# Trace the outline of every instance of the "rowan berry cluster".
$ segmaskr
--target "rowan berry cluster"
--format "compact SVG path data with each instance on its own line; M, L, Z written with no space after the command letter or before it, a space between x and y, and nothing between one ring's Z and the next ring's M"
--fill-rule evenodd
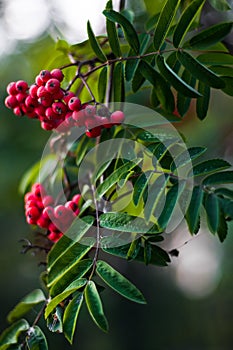
M47 238L53 242L59 241L58 240L69 227L74 219L80 212L79 205L81 196L78 194L74 195L71 200L66 202L65 205L57 205L53 197L47 194L44 188L41 184L37 183L32 186L31 191L25 195L25 212L27 223L31 225L36 225L43 229L47 229Z
M95 106L88 104L82 104L79 98L71 90L64 90L61 86L64 76L60 69L55 69L51 71L42 70L36 78L34 84L29 87L26 81L20 80L16 82L12 82L8 85L7 90L9 96L6 97L5 102L6 107L13 109L14 114L18 116L26 115L30 118L39 119L41 123L41 127L46 130L51 130L55 129L59 132L66 132L71 128L75 126L85 126L87 137L96 137L100 135L103 128L109 128L116 124L121 124L124 120L124 114L120 111L116 111L111 114L100 115Z

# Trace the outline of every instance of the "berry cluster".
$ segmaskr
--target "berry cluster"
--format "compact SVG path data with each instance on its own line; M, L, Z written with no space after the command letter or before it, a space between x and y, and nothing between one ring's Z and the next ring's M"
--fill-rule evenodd
M8 95L5 100L6 107L13 109L14 114L18 116L26 115L30 118L39 119L41 123L41 127L46 130L51 130L55 129L60 132L67 132L71 127L78 126L85 126L87 137L96 137L100 135L102 128L109 128L116 124L122 123L124 119L124 114L120 111L116 111L109 115L102 115L98 113L95 106L81 103L80 99L71 91L62 89L61 84L63 80L64 76L60 69L53 69L52 71L42 70L36 78L34 84L29 87L26 81L20 80L9 84L7 88Z
M65 205L55 205L55 201L53 197L47 194L44 188L41 184L37 183L32 186L31 192L30 192L25 195L25 212L27 223L32 225L36 225L42 228L47 229L48 239L54 242L58 241L63 234L69 227L76 216L79 214L80 210L78 206L81 196L77 194L73 196L72 200L65 203Z

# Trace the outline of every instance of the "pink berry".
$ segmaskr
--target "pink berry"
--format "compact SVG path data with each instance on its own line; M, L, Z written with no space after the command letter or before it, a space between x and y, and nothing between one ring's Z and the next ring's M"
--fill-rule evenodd
M12 109L16 107L17 107L19 102L18 101L14 95L9 95L11 96L7 96L5 100L5 106L8 108Z
M34 98L32 98L29 94L25 100L25 105L28 107L36 108L38 105L38 100Z
M52 79L49 79L46 83L45 87L50 94L54 94L58 92L60 88L60 83L58 79L50 78Z
M44 83L39 75L38 75L35 80L37 86L39 87L44 85Z
M39 75L39 76L43 83L46 83L50 78L51 80L52 75L51 75L50 71L46 70L42 70Z
M62 115L66 113L67 109L66 105L62 102L55 102L52 104L52 108L54 112L55 113L59 115Z
M74 111L72 114L72 118L76 123L77 126L84 126L86 117L84 111L82 110L78 111Z
M39 218L41 214L37 207L33 206L35 207L29 207L26 211L26 216L30 218L35 220L39 219Z
M18 81L17 81L15 86L17 91L20 92L26 93L25 92L27 91L28 87L28 86L27 82L23 81L24 80L20 80Z
M68 104L68 103L71 98L76 96L73 92L69 91L66 91L64 94L63 99L66 104Z
M81 106L81 102L79 98L75 96L76 97L73 97L69 100L68 105L69 109L73 111L77 111L80 110Z
M79 202L81 198L81 194L77 194L72 197L72 201L78 205Z
M50 224L50 220L46 217L42 215L41 215L39 219L36 221L38 222L36 222L39 227L44 228L48 228L49 224Z
M22 92L23 93L19 93L16 95L15 96L18 102L20 103L24 102L27 96L27 94Z
M120 124L124 121L125 117L124 113L121 111L116 111L112 113L110 117L110 119L111 123L116 124Z
M12 82L8 84L6 89L8 94L11 95L16 95L18 92L16 88L16 83L14 82Z
M51 71L51 75L53 79L54 78L60 81L61 82L63 80L64 76L63 72L59 69L54 69Z
M35 84L34 84L30 86L29 91L29 95L33 98L37 98L37 94L38 86Z
M43 211L43 213L42 211L43 217L49 218L51 221L54 217L54 208L51 206L46 206Z
M88 117L93 117L95 115L96 111L96 107L92 105L87 105L84 111L87 118Z
M22 110L19 106L15 107L13 110L14 114L20 117L24 115L23 111Z
M61 88L58 90L59 91L53 94L53 99L56 100L62 100L64 96L64 92Z
M48 195L47 195L43 197L42 200L43 204L45 208L53 204L54 202L54 200L52 196Z
M66 207L62 205L59 205L55 207L54 210L54 214L56 218L60 218L65 216L67 212L67 208Z
M50 123L43 121L45 122L41 122L41 125L42 129L49 131L53 129L54 127L54 125Z
M48 95L45 95L39 99L39 102L45 107L50 107L52 104L54 100L53 99L52 95L48 93L46 94Z
M46 108L45 106L44 108L44 106L40 104L41 105L39 105L35 108L35 112L37 115L38 116L45 116Z
M78 208L76 203L73 201L68 201L65 205L66 208L70 209L75 212L77 209Z

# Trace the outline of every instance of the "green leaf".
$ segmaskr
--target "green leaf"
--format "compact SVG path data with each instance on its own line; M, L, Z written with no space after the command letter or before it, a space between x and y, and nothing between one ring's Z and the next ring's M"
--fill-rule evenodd
M107 59L98 42L93 32L90 22L88 20L87 25L87 30L88 36L90 43L91 46L98 59L102 62L106 62L107 60Z
M99 328L106 332L108 331L108 323L106 318L104 314L102 303L97 289L95 284L93 281L89 281L84 291L85 299L87 306L89 312L93 320Z
M48 255L48 271L50 271L53 265L59 260L61 256L67 252L75 243L79 241L92 226L95 219L91 216L87 216L80 219L81 218L76 218L73 222L71 226L68 230L64 236L62 236L60 240L53 246Z
M207 116L208 111L209 107L210 95L210 87L208 86L204 83L200 81L199 80L198 86L198 90L202 96L196 100L196 112L199 119L202 120Z
M154 47L156 51L160 49L164 42L171 26L177 10L179 6L180 2L180 0L167 0L161 12L155 29L154 36Z
M173 111L175 107L174 97L169 86L166 81L150 64L145 61L140 61L139 66L139 70L142 75L153 85L156 92L157 97L159 100L164 109L168 111L173 112Z
M127 279L107 263L104 261L100 260L98 261L97 262L97 266L96 271L100 278L109 286L114 290L126 298L130 300L138 303L145 304L146 302L143 296L139 290Z
M221 11L227 11L231 9L230 5L228 4L227 0L209 0L210 3L212 7L214 7L216 10Z
M144 261L145 265L148 265L149 264L151 259L151 255L152 247L149 241L145 240L144 243Z
M225 196L223 197L227 197L233 199L233 190L232 190L225 188L217 188L215 191L216 194L219 194Z
M184 166L200 156L207 150L205 147L191 147L186 150L178 155L173 161L173 162L171 165L171 171L175 171L178 168L182 166Z
M174 88L185 96L195 98L201 96L198 91L197 91L180 78L166 63L163 56L159 55L157 57L157 64L159 69L161 73L164 77ZM179 56L178 54L178 58L179 60Z
M135 205L136 207L140 202L143 197L144 199L145 194L147 193L148 185L150 179L152 175L152 173L150 172L145 172L147 173L142 173L137 179L134 185L133 196L133 202Z
M126 213L122 213L120 212L116 213L112 212L108 212L101 215L100 216L100 226L106 228L118 231L124 232L145 233L158 233L159 231L157 226L153 223L150 222L146 224L144 219L139 217L130 215Z
M179 191L180 186L181 188L181 183L178 184L180 185L176 184L169 189L166 195L166 200L164 206L164 208L161 214L158 219L158 224L160 228L164 230L168 224L172 216L172 214L173 212L178 199Z
M173 43L176 48L179 46L182 40L186 34L195 18L198 12L204 4L205 0L193 0L189 5L184 11L181 16L178 22L173 35Z
M102 68L99 75L98 84L98 100L100 103L104 103L105 99L107 84L107 75L108 69L106 66Z
M229 66L212 66L211 69L213 71L219 75L223 76L232 77L233 77L233 68ZM221 78L223 78L222 76Z
M225 171L210 175L204 179L202 183L207 186L210 185L216 185L226 183L233 183L233 171Z
M231 165L231 164L224 160L220 159L210 159L212 160L207 160L200 163L194 166L192 170L189 175L190 176L199 176L218 171L226 169L232 166Z
M219 204L217 196L214 194L211 193L207 194L204 202L204 206L206 211L207 219L208 226L211 232L216 233L218 228L219 222Z
M74 297L69 303L65 310L63 318L63 328L64 334L66 338L69 342L71 345L73 342L73 338L76 327L77 322L79 313L82 305L83 299L83 293L77 292L77 293Z
M120 24L124 32L125 37L128 42L130 46L135 52L135 53L139 53L140 43L139 44L139 39L137 33L135 29L128 19L121 14L113 10L104 10L103 13L107 18L108 19L113 22L116 23L116 22Z
M218 89L224 88L225 85L223 81L213 72L209 69L203 65L196 59L186 52L184 51L177 51L177 56L182 65L196 78L198 79L207 85L212 87Z
M70 249L63 254L59 256L58 260L56 262L52 267L48 274L48 282L47 287L51 287L54 283L63 278L67 279L68 278L70 273L73 273L76 265L77 268L77 263L89 252L94 245L95 243L95 238L93 237L86 237L86 239L83 239L82 242L84 244L77 243L73 245Z
M178 111L181 116L184 116L188 110L191 102L191 98L189 97L184 96L182 93L178 92L177 97L177 107ZM195 88L196 82L196 80L187 69L184 69L182 75L181 74L181 79L187 83L187 84L193 88ZM201 97L200 97L196 100L198 101ZM199 92L201 93L200 90Z
M221 78L224 82L225 84L225 88L222 89L223 92L230 96L233 96L233 77L225 76L221 76Z
M228 52L217 53L211 52L210 53L198 55L197 60L203 64L208 65L233 65L233 55L232 55Z
M115 64L113 74L113 86L114 98L114 102L124 102L125 98L125 94L124 77L124 66L122 62L119 62Z
M0 349L3 350L7 349L11 344L17 344L18 338L21 333L27 331L30 327L27 321L23 319L20 319L2 332L0 336Z
M68 297L79 289L83 287L87 284L87 280L84 278L79 278L75 280L64 290L64 291L52 299L51 300L47 305L46 309L45 310L45 318L46 320L51 313L56 307L59 304Z
M51 289L50 290L50 295L53 297L62 292L63 292L66 287L74 280L78 278L84 277L85 275L90 269L92 267L93 261L92 259L82 259L84 260L79 260L74 264L73 264L71 268L67 267L67 269L65 273L60 275L59 279L57 279L54 284L53 282Z
M195 186L193 190L192 196L185 216L187 221L190 233L195 234L197 233L199 229L200 214L201 204L202 206L203 193L202 188L199 186Z
M232 28L233 24L233 22L222 22L224 23L219 23L210 27L204 30L197 34L193 37L186 43L185 42L184 47L189 47L193 49L205 49L217 43L226 37L230 32Z
M163 205L165 200L165 190L168 180L168 176L165 174L158 176L152 185L150 186L149 191L149 195L147 201L145 205L144 212L145 219L147 223L150 221L152 214L156 217L161 214L160 209L161 209L161 205Z
M100 198L114 185L120 180L122 175L123 175L138 165L141 161L141 159L139 158L132 161L130 161L121 166L110 174L97 188L96 192L98 197Z
M109 43L110 46L114 55L117 57L121 57L122 55L119 40L117 31L115 23L107 19L106 22L106 26ZM108 1L107 5L106 6L106 10L111 10L113 9L112 5L112 1Z
M132 91L135 93L139 90L144 83L146 79L144 77L140 72L140 70L139 65L136 69L135 73L132 80Z
M27 313L36 305L41 303L45 301L46 299L42 290L38 289L36 289L24 297L15 307L8 315L7 318L8 322L11 323L17 320L23 316Z
M135 259L138 254L141 247L141 240L139 239L134 239L131 243L127 253L127 260L129 261Z
M150 31L154 28L158 21L160 14L161 13L157 13L154 15L152 15L146 23L145 26L146 31Z
M227 236L228 230L227 222L226 222L223 211L221 210L220 209L219 222L217 232L220 242L223 242Z
M28 336L26 340L27 342L27 344L28 350L48 350L48 346L46 338L44 334L40 328L39 327L35 325L36 326L31 327L29 333L28 331Z
M64 310L64 309L62 306L58 305L55 309L55 311L48 316L47 321L47 328L48 328L50 332L58 333L62 333L63 331L63 326L62 321Z

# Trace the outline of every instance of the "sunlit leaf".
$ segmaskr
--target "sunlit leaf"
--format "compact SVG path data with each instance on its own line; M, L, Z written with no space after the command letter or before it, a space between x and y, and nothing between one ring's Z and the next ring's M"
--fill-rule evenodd
M63 328L64 334L67 340L72 344L73 340L74 333L75 331L79 313L82 305L83 299L83 293L77 292L77 293L69 303L65 310L63 318Z
M22 332L24 332L28 330L30 326L29 325L27 321L23 319L20 319L2 332L0 336L0 349L3 350L7 349L11 344L17 344L18 338Z
M93 32L90 22L88 20L87 25L87 31L90 43L93 50L96 55L101 62L106 62L107 60L107 59L97 40Z

